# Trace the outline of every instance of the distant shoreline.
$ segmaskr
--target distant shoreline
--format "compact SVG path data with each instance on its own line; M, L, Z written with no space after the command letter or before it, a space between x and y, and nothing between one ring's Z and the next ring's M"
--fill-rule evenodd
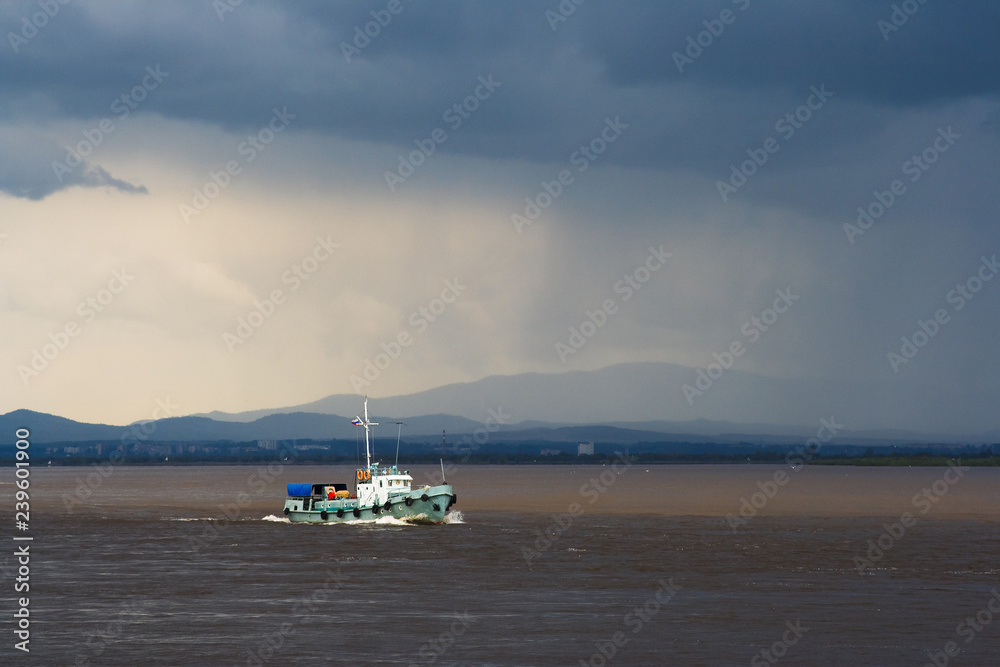
M841 457L811 461L810 465L843 465L873 467L885 466L904 467L947 466L953 462L964 466L977 467L1000 467L1000 457L996 456L981 458L971 458L936 456L922 457L902 456L888 457L869 457L847 458Z
M946 456L934 454L886 455L848 457L815 457L805 465L872 467L946 467L952 463L973 467L1000 467L1000 456L984 455L962 456ZM478 454L471 456L434 456L400 457L399 465L438 465L441 459L453 465L480 465L511 466L534 465L606 465L617 460L614 456L603 455L583 456L540 456L522 455L512 456ZM355 466L360 464L354 460L317 457L312 459L303 457L293 461L279 461L273 458L234 459L229 457L207 458L177 458L173 460L151 459L147 457L123 458L116 465L132 467L158 467L225 466L234 465L257 466L278 463L285 465L328 465ZM765 453L752 457L711 454L699 455L668 455L647 453L633 456L634 465L760 465L787 464L785 455ZM34 468L49 467L92 467L107 462L107 458L85 457L53 458L51 463L35 463ZM0 459L0 468L14 467L14 458Z

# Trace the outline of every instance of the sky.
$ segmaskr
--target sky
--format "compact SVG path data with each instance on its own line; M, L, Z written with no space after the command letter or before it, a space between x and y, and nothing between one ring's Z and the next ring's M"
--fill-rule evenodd
M759 376L763 392L776 380L851 387L885 397L886 413L863 426L968 433L1000 428L999 268L1000 4L984 2L829 0L805 3L722 0L699 2L512 1L204 2L8 2L0 9L0 337L0 413L25 408L85 421L121 424L162 415L273 408L344 393L393 396L496 375L594 370L625 362L665 362L690 367L690 378L663 401L690 408L690 418L726 416L701 396L735 370ZM799 423L814 423L826 410L822 404L805 407Z

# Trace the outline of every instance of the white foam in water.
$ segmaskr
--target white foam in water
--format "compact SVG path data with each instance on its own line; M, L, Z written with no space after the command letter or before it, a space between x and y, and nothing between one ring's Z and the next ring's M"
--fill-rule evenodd
M414 517L415 521L409 521L403 520L390 516L382 516L376 519L360 519L352 521L336 522L327 522L318 525L327 525L332 526L337 525L366 524L408 526L414 525L419 522L419 517ZM464 524L464 518L461 511L455 510L445 515L443 519L443 523L448 524ZM260 520L264 521L284 523L292 523L287 517L282 517L271 514L264 517ZM195 521L201 519L176 519L183 521Z
M375 521L376 524L385 525L413 525L408 522L401 520L391 516L382 516Z
M366 524L377 525L394 525L403 526L410 525L408 522L400 520L390 516L383 516L376 519L360 519L336 522L316 522L309 525L324 525L329 526Z

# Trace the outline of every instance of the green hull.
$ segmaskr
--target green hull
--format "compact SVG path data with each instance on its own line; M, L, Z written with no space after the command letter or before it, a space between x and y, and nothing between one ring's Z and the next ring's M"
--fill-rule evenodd
M393 496L382 505L360 506L358 500L349 498L329 500L305 498L287 498L285 505L284 514L292 523L334 523L371 522L384 517L391 517L399 520L416 523L441 523L448 510L456 502L457 498L451 485L445 484Z

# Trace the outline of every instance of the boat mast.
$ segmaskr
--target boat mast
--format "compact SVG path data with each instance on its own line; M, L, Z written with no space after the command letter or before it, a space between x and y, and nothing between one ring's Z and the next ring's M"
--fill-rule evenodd
M371 456L370 433L370 426L375 426L379 425L378 422L370 422L367 407L368 399L365 395L364 406L364 418L363 422L358 416L357 421L364 426L366 435L366 464L369 469L371 466Z
M397 442L395 465L398 469L398 457L400 440L401 432L401 426L406 424L403 422L399 421L395 423L398 425Z

